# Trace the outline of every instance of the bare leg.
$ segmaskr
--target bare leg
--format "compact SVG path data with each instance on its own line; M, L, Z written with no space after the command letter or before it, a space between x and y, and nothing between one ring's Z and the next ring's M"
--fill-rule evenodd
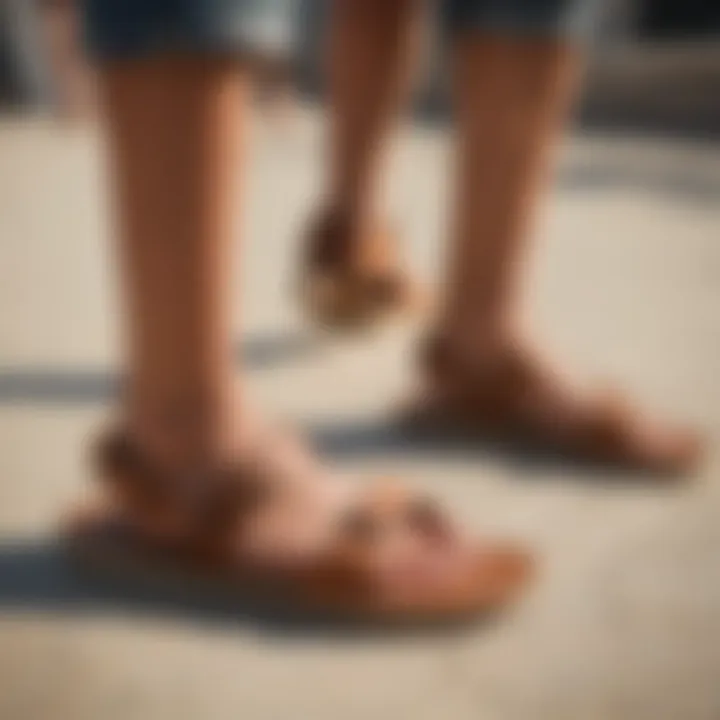
M101 86L106 115L116 202L116 219L126 301L130 375L127 413L130 431L148 452L174 464L209 462L228 452L235 431L228 290L232 226L231 219L242 130L245 81L233 63L222 59L170 58L114 63L102 71Z
M503 432L521 431L562 451L576 452L597 460L617 462L654 470L683 471L697 458L697 442L691 434L649 422L615 399L589 397L572 387L565 376L541 358L536 346L528 341L522 315L525 271L529 259L533 221L554 148L571 102L581 59L573 49L560 41L486 37L474 34L461 40L456 50L454 71L459 137L457 152L457 199L444 310L436 344L428 361L438 403L452 416Z
M367 324L417 305L417 293L402 270L396 239L386 226L380 197L388 136L398 111L409 91L415 56L422 26L422 5L416 0L339 0L333 4L329 53L330 157L327 195L320 215L311 231L307 264L311 274L316 273L322 277L311 289L310 310L320 322L335 325Z
M231 467L253 467L245 482L248 492L255 493L261 477L294 489L290 494L300 510L257 526L258 532L273 534L272 546L281 545L286 551L325 529L340 490L299 443L270 427L247 406L241 377L237 378L233 359L229 294L234 215L238 208L238 169L243 167L243 130L249 85L247 73L233 60L218 57L162 56L153 59L111 62L101 71L100 84L110 150L111 173L126 316L129 377L121 431L124 441L152 472L167 475L166 489L171 505L178 497L215 492L216 476ZM144 506L132 510L151 530L157 523L153 512L146 523ZM195 514L194 501L182 513ZM163 523L160 534L171 532Z
M210 570L215 581L222 573L236 589L239 581L314 607L384 619L460 617L506 604L524 587L530 568L527 554L514 547L469 544L435 507L396 490L357 492L329 477L299 444L281 433L267 430L246 407L242 385L236 393L231 353L228 287L236 169L239 164L246 82L234 63L223 59L166 56L153 59L110 62L101 73L102 98L107 117L128 330L129 387L122 427L99 445L100 476L107 490L103 506L74 523L72 536L107 567L120 552L139 551L154 559L183 565L185 570Z
M378 197L385 154L384 143L400 106L407 95L420 27L421 14L418 0L401 0L389 3L382 0L340 0L334 4L329 49L329 82L331 114L331 148L329 190L329 203L350 216L354 225L360 226L376 219L379 212Z
M524 274L529 252L530 231L548 172L556 140L562 130L574 92L580 64L579 54L570 46L550 41L507 40L484 38L461 41L454 57L454 92L457 112L456 201L450 247L451 256L448 281L446 285L445 331L453 336L453 342L473 344L472 352L484 352L502 340L500 335L517 331Z

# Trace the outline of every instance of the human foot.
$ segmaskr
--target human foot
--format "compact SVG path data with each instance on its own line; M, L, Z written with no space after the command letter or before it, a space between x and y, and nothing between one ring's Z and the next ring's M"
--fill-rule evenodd
M207 473L168 474L143 457L121 433L104 439L98 456L103 503L78 517L69 530L71 545L82 559L93 561L107 571L118 551L132 548L147 561L218 579L243 592L259 593L268 600L287 600L308 610L329 612L354 621L428 622L470 619L480 613L501 609L517 596L529 580L531 565L528 553L513 546L489 542L479 544L465 539L433 502L413 495L395 485L355 490L325 476L299 445L270 434L248 446L234 463Z
M528 346L508 344L503 349L472 361L450 351L446 342L430 343L423 364L426 393L402 420L408 428L425 432L515 441L594 463L625 467L665 476L675 476L689 472L697 465L701 455L701 443L697 435L690 430L657 421L642 414L617 393L589 394L573 388L566 378Z
M342 213L326 211L312 225L306 241L301 271L301 301L313 321L326 328L347 330L365 328L420 308L422 304L421 294L406 272L399 257L397 236L385 226L379 226L354 232L348 218Z

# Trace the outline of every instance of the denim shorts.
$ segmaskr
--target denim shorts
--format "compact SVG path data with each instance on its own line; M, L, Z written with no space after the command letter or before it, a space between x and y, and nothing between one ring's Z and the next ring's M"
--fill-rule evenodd
M301 13L314 10L312 17L322 17L325 6L334 0L84 0L87 41L92 54L99 58L133 57L172 51L275 54L291 54L299 33ZM438 7L443 24L452 37L472 30L509 35L556 37L574 39L584 36L590 29L598 0L432 0Z

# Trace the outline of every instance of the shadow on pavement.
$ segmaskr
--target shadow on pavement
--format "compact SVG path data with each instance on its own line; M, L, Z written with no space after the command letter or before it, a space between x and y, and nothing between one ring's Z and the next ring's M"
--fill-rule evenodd
M467 463L483 461L500 462L517 470L517 478L523 480L541 478L550 473L557 473L557 477L569 483L590 482L618 486L638 486L646 484L654 488L663 486L670 490L678 484L655 475L610 464L591 461L521 439L485 438L467 435L463 436L439 435L411 431L391 422L347 420L343 421L304 424L301 428L321 456L342 461L371 457L375 460L385 458L439 459Z
M0 540L0 613L56 615L65 616L109 616L130 618L186 621L203 626L218 626L253 630L278 639L318 639L324 642L340 639L362 642L404 636L450 635L467 628L467 624L445 623L423 627L369 624L299 611L292 597L285 597L282 605L243 598L239 591L220 590L195 581L163 578L152 580L145 575L131 578L82 569L72 559L60 538ZM488 626L492 617L477 620Z
M0 368L0 405L33 402L61 404L89 404L106 402L115 397L121 384L121 378L111 371L92 369L58 369L50 367L30 367ZM283 332L252 336L239 341L236 348L236 359L248 369L267 370L309 355L317 348L316 339L303 332Z

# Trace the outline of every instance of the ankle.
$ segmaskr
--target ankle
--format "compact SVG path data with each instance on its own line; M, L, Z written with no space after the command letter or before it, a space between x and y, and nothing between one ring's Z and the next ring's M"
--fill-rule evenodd
M237 453L238 435L238 410L234 403L227 401L208 403L197 401L170 402L153 405L142 403L128 413L127 435L129 440L140 453L158 466L169 471L185 471L189 469L220 467L233 460Z
M470 403L487 409L495 407L500 413L508 400L522 395L535 374L533 357L526 350L525 344L510 336L488 338L487 345L461 342L462 338L437 336L430 339L421 358L421 377L424 393L447 407L465 408Z
M522 341L523 334L514 328L489 325L484 327L460 328L455 329L451 327L447 330L442 329L430 335L427 345L431 356L443 358L442 363L457 367L465 367L477 369L492 368L510 355L515 353L520 346L525 345Z

